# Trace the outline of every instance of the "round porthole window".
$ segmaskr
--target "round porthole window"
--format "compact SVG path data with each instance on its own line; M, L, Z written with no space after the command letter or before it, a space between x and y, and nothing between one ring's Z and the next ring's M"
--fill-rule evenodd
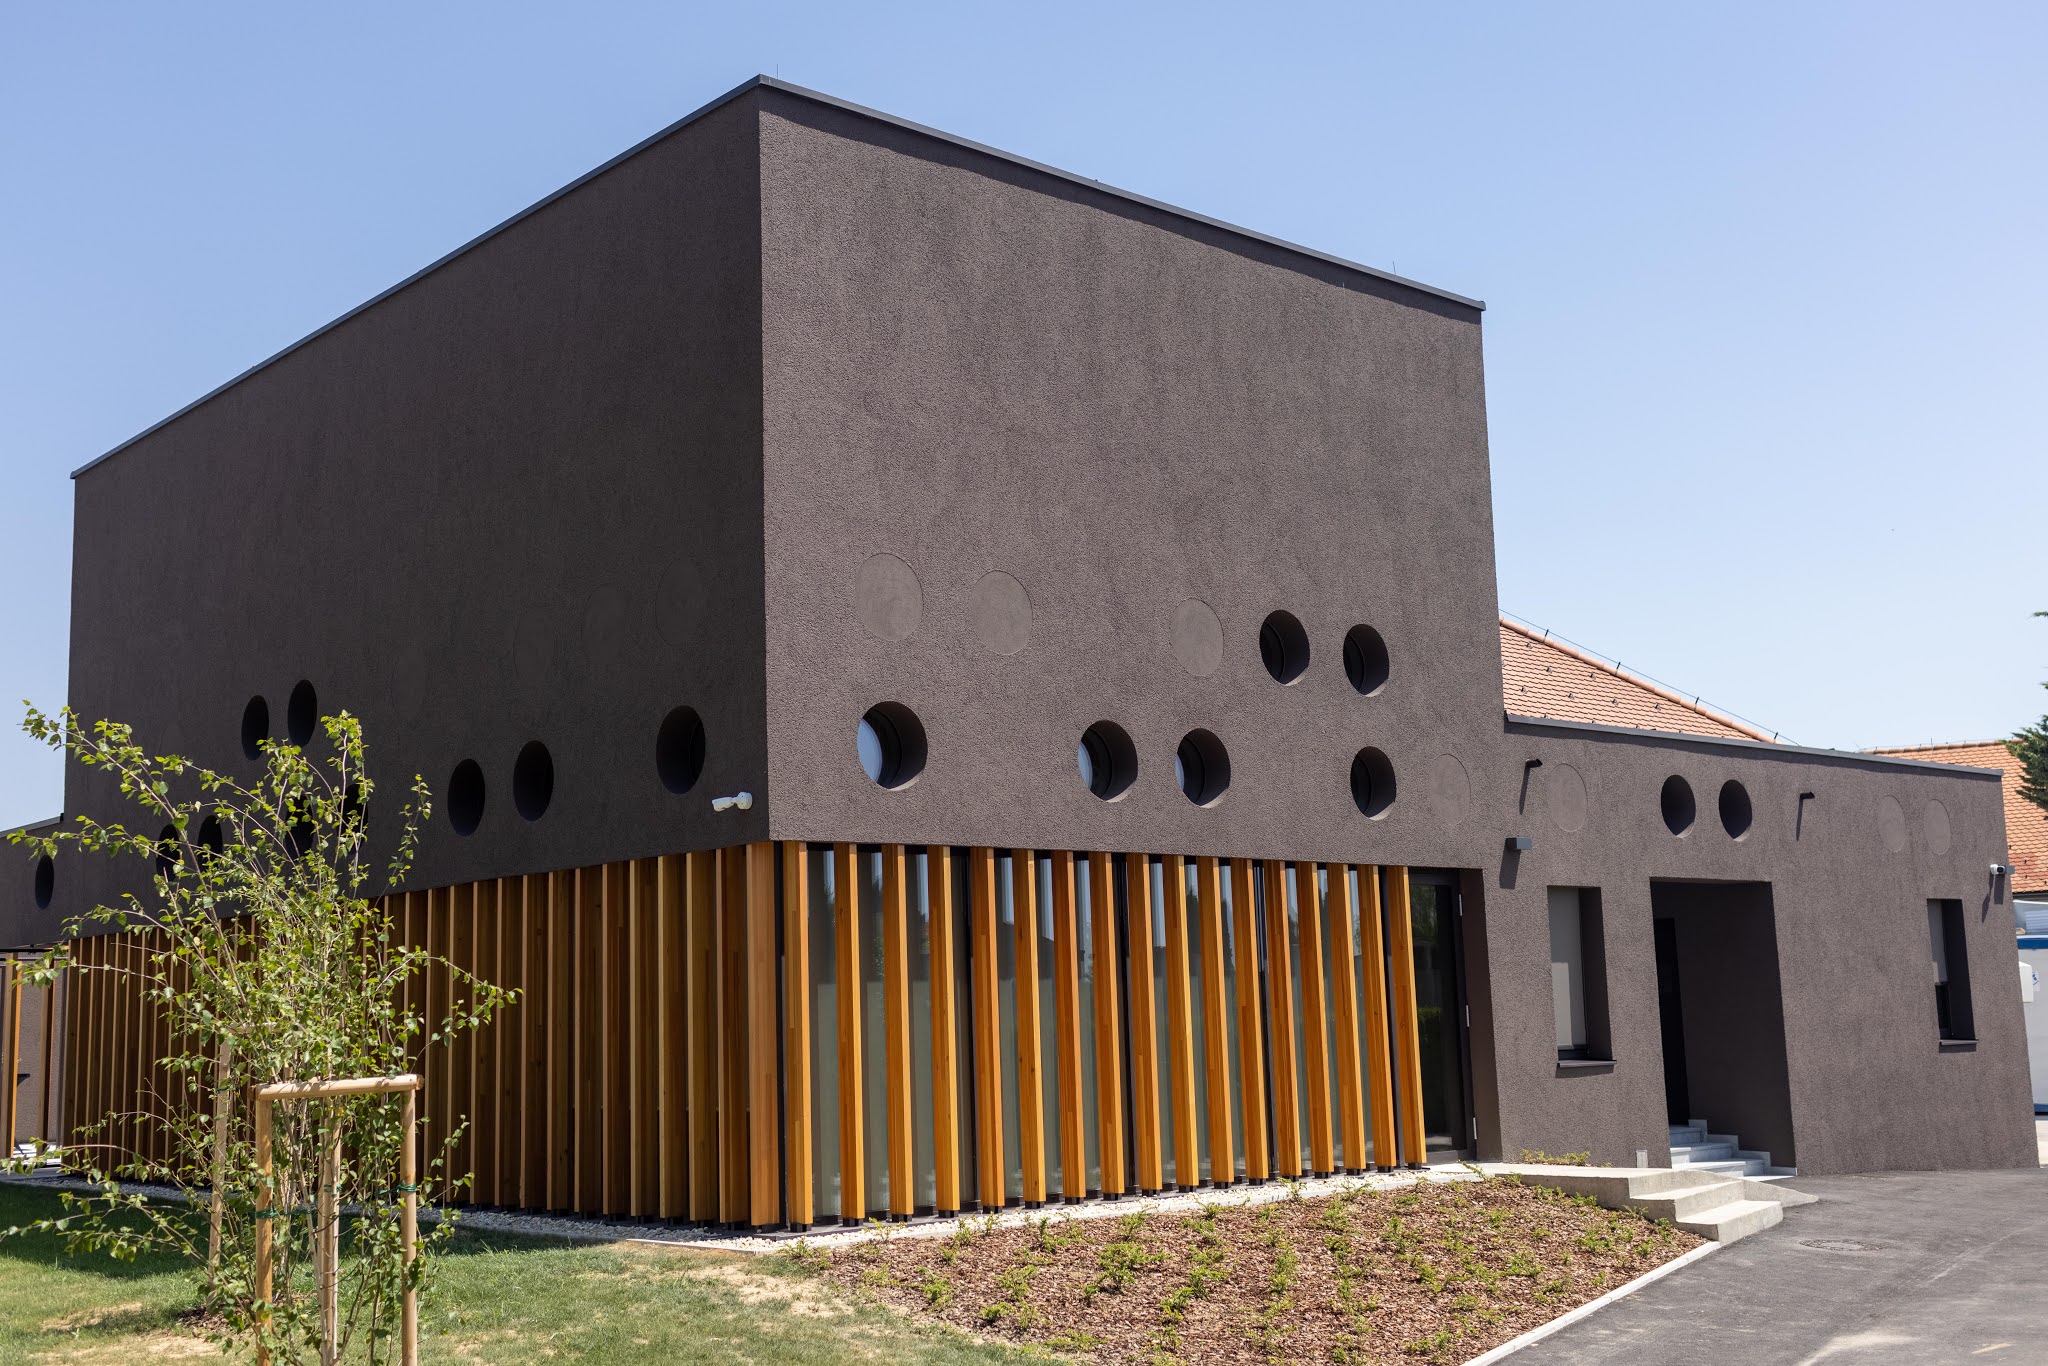
M319 717L317 695L311 681L301 680L294 688L288 700L287 713L287 736L291 743L302 748L311 743L318 728Z
M698 713L690 706L677 706L664 719L657 736L655 757L660 780L669 792L680 795L691 790L700 778L705 759L706 743L704 726Z
M1689 783L1679 775L1671 775L1664 783L1660 797L1661 816L1669 831L1676 836L1685 836L1696 821L1696 801Z
M48 909L54 896L54 861L45 854L36 860L33 877L33 891L35 903L38 909Z
M1394 771L1386 755L1376 748L1367 747L1357 752L1350 767L1350 785L1355 804L1361 813L1370 819L1382 819L1396 800L1397 788Z
M870 708L859 721L856 737L857 754L862 769L871 780L881 787L892 790L907 787L921 774L926 762L927 752L924 728L914 712L900 703L886 702Z
M1219 800L1229 786L1231 774L1228 752L1219 738L1206 729L1196 729L1184 736L1176 750L1175 775L1177 784L1190 801L1198 806L1207 807Z
M1094 796L1105 801L1116 801L1129 790L1136 777L1137 763L1135 748L1126 730L1112 722L1098 721L1083 732L1077 751L1077 762L1083 783Z
M513 796L515 808L522 817L529 822L538 820L545 814L551 801L554 782L554 769L550 752L542 742L532 741L523 747L516 759L513 774Z
M201 825L198 833L197 842L200 847L216 857L220 856L224 851L224 829L217 813L208 815Z
M474 833L480 824L486 801L486 784L480 767L474 760L466 759L458 764L451 774L447 792L447 809L450 822L458 835L467 836Z
M1752 803L1745 787L1739 781L1731 779L1724 783L1718 797L1719 815L1724 828L1731 838L1742 839L1751 827L1753 819Z
M172 825L166 825L161 830L156 844L155 863L157 875L167 880L176 880L180 861L180 846L177 829Z
M252 761L262 759L262 743L270 737L270 719L266 700L260 695L252 697L245 706L241 724L241 742L244 756Z
M1287 685L1297 681L1307 669L1310 657L1310 648L1307 633L1298 619L1290 612L1279 610L1270 614L1260 626L1259 643L1262 661L1269 675L1277 682Z
M1384 687L1390 675L1390 662L1386 646L1380 633L1371 626L1361 624L1353 627L1344 638L1343 656L1346 675L1354 689L1362 695L1373 696Z

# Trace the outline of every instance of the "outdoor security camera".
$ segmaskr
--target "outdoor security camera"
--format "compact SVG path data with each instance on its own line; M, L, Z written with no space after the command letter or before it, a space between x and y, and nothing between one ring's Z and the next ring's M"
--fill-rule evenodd
M743 791L731 796L712 798L711 805L714 812L722 812L734 809L745 811L751 809L753 798L751 792Z

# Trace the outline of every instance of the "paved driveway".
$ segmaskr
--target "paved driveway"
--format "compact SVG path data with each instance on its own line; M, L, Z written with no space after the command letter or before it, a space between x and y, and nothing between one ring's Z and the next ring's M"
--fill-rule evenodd
M1821 1203L1789 1210L1778 1228L1731 1245L1511 1357L1512 1366L1578 1366L1582 1363L1656 1363L1660 1366L1932 1366L1937 1363L2048 1363L2048 1168L1994 1172L1900 1173L1796 1179L1788 1183L1821 1197Z

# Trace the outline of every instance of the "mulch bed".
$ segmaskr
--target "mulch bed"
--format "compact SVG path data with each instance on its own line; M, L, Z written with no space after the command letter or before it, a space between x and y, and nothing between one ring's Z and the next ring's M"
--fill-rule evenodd
M988 1336L1100 1361L1417 1363L1465 1361L1695 1247L1703 1240L1672 1227L1506 1178L1370 1189L1251 1205L1227 1192L1195 1214L1134 1210L1118 1217L1072 1219L1056 1213L1022 1228L969 1219L949 1238L891 1236L841 1249L801 1248L795 1256L828 1278L906 1310Z

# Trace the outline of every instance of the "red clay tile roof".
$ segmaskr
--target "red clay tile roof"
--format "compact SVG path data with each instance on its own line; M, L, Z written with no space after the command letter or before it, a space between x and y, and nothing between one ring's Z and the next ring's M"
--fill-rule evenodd
M2048 893L2048 812L2021 797L2019 762L2000 740L1872 750L1877 754L1980 767L2001 769L2009 854L2013 871L2010 884L2012 894Z
M1709 710L1697 702L1641 679L1563 643L1502 618L1500 623L1505 709L1509 714L1672 732L1769 741L1775 737Z

